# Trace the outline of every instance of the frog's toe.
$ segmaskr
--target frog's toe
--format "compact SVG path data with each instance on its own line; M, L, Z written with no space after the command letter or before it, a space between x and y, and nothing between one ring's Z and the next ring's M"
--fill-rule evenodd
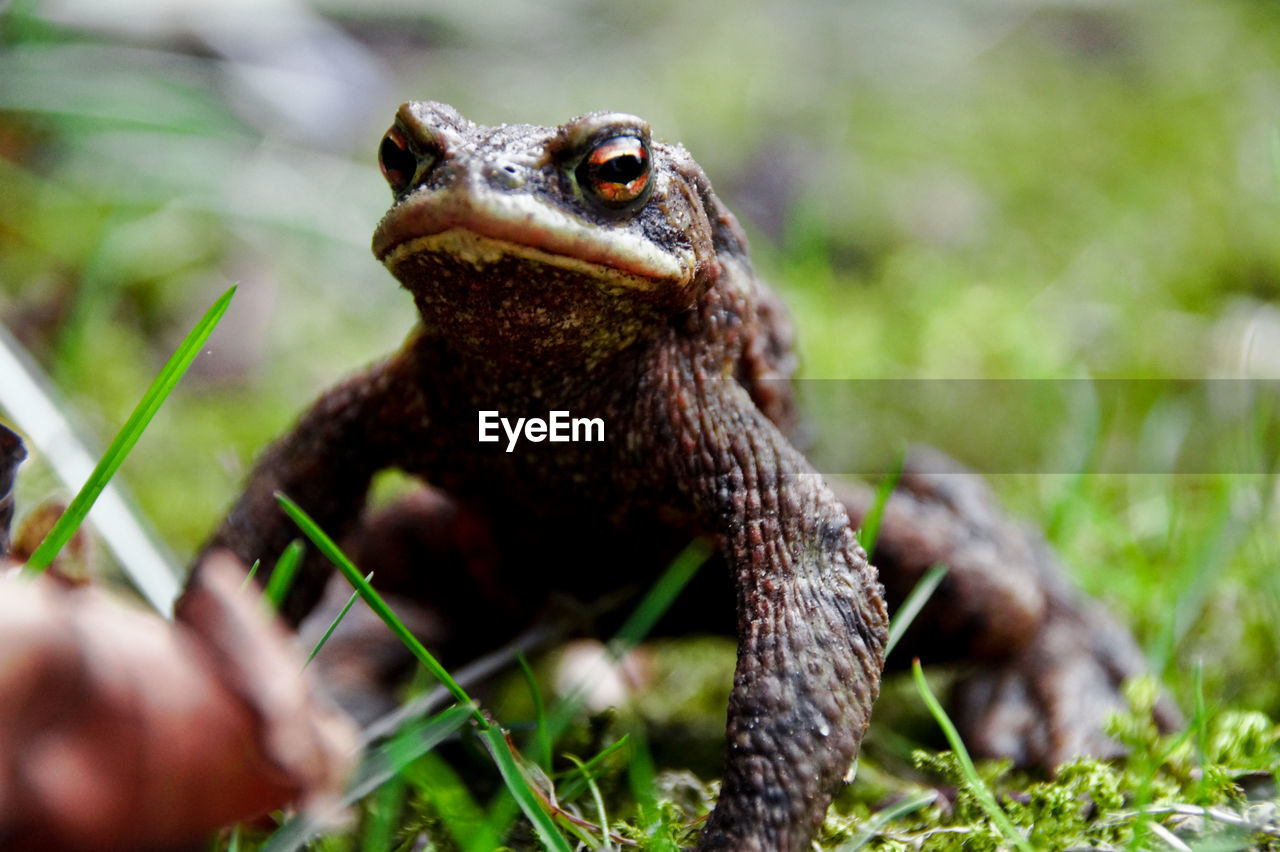
M1018 766L1054 767L1077 756L1116 757L1124 750L1106 731L1108 717L1127 706L1121 690L1126 679L1143 674L1147 670L1143 657L1130 636L1098 605L1055 610L1028 644L1001 665L975 674L957 684L951 710L971 752L978 756L1011 758ZM1166 731L1180 723L1177 711L1166 698L1156 708L1156 723Z

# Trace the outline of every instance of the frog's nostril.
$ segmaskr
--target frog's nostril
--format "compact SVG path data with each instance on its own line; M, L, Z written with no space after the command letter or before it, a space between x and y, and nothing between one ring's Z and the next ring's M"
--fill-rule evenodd
M382 173L395 193L399 193L406 189L416 174L418 164L416 155L410 150L408 142L398 128L393 127L384 136L379 149L379 162Z
M504 160L499 160L488 165L485 170L486 175L491 183L503 188L516 188L522 186L526 180L519 166L512 162Z

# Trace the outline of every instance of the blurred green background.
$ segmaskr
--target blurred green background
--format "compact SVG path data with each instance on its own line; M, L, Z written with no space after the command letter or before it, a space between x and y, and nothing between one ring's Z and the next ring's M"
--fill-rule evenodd
M209 346L122 471L121 478L180 561L191 553L233 496L255 453L323 387L396 346L413 321L411 301L368 253L370 233L390 199L374 155L397 104L408 99L443 99L480 123L556 123L594 108L642 114L661 138L685 143L749 231L758 265L794 310L805 376L826 379L1280 379L1280 4L1272 0L852 2L632 3L577 2L255 2L16 0L0 6L0 321L36 359L89 436L105 444L181 336L228 285L240 290ZM1186 706L1189 665L1203 658L1211 696L1279 714L1280 584L1272 392L1257 401L1256 421L1221 446L1233 473L1089 474L1088 460L1107 425L1095 416L1065 424L1081 461L993 477L1012 509L1046 528L1082 586L1122 612ZM1177 396L1156 393L1129 422L1132 435L1172 448L1194 439ZM996 447L1064 429L1056 412L985 429ZM819 415L813 429L830 452L873 411ZM25 471L20 505L28 507L57 487L36 458ZM982 410L956 414L984 432ZM964 461L1000 471L989 455Z

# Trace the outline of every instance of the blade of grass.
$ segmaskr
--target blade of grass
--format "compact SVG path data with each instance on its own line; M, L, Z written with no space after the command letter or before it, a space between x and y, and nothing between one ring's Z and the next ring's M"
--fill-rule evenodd
M665 571L641 599L607 645L607 659L616 662L632 650L649 633L713 551L713 544L708 538L698 538L693 541L673 559ZM598 664L589 666L576 683L556 703L547 716L548 737L553 742L567 729L582 703L588 684L605 664L603 657Z
M1149 827L1152 834L1154 834L1170 848L1176 852L1192 852L1192 848L1184 843L1174 834L1158 822L1150 822Z
M527 784L516 763L504 731L486 718L448 672L405 626L326 533L295 503L285 495L277 493L276 498L284 510L321 552L334 564L370 607L409 649L423 666L464 705L468 706L477 723L480 733L512 796L530 821L544 844L556 852L570 852L570 848L541 804L533 790Z
M1091 503L1086 487L1090 473L1097 470L1103 451L1103 414L1095 385L1091 380L1083 378L1068 384L1072 396L1068 403L1070 415L1061 432L1061 446L1057 453L1061 470L1066 471L1067 475L1045 515L1044 533L1049 541L1058 541L1071 520Z
M440 755L429 753L416 760L404 773L418 795L431 807L445 829L453 838L462 852L490 852L501 847L502 834L491 825L488 814L477 802L457 772Z
M944 563L937 563L928 569L892 617L884 653L886 658L899 641L936 589L949 569Z
M1212 804L1207 794L1210 782L1210 775L1207 770L1209 761L1208 754L1209 744L1208 721L1208 710L1205 699L1203 684L1203 660L1197 660L1193 668L1192 681L1194 700L1194 712L1188 728L1194 732L1196 758L1200 773L1194 792L1196 804Z
M1247 522L1239 516L1238 507L1233 503L1230 490L1224 487L1219 490L1218 504L1212 529L1201 535L1187 551L1185 560L1172 577L1170 599L1174 602L1170 617L1165 620L1164 629L1149 655L1150 668L1159 676L1168 677L1174 673L1178 647L1206 606L1215 579L1221 577L1227 566L1244 542L1247 531Z
M994 796L979 775L962 741L958 731L927 684L920 662L917 658L912 665L913 678L922 699L941 729L959 763L965 780L971 793L1008 842L1024 852L1034 852L1034 848L1027 839L1013 824L1006 813L1001 809Z
M570 633L566 624L543 621L536 624L510 643L480 657L457 671L455 678L460 684L472 684L482 682L510 665L514 661L516 652L544 649L558 642ZM427 715L445 703L452 696L444 686L438 686L426 694L419 696L367 725L361 735L362 743L368 744L391 735L403 725Z
M600 832L603 839L602 843L606 844L609 836L608 822L602 795L593 776L589 771L585 763L573 755L565 755L573 763L590 790L597 812Z
M905 462L905 452L900 452L891 471L885 476L877 486L873 504L856 535L859 542L869 557L873 556L879 529L887 502L901 476Z
M549 771L552 763L552 745L550 733L547 723L546 708L533 671L523 653L517 653L516 658L534 706L535 736L536 751L535 762Z
M392 752L389 743L367 754L336 808L349 807L378 788L404 769L405 764L428 752L471 720L471 708L463 705L454 705L426 721L405 729L396 739L399 743ZM309 839L331 825L331 813L312 813L304 811L290 819L271 836L262 848L262 852L295 852L306 844Z
M590 773L585 777L590 778L595 776L597 767L612 755L620 750L628 747L631 735L626 734L602 750L586 762L579 765L582 772L576 771L565 773L565 781L558 786L560 797L567 802L576 798L582 791L585 786L584 773Z
M311 650L303 666L304 670L311 663L330 638L337 627L347 614L359 597L358 591L353 591L344 605L327 627L325 631ZM370 572L363 577L367 583L371 581L374 572Z
M486 745L513 797L548 847L557 850L570 849L536 794L527 784L512 754L512 750L503 730L486 719L474 705L468 695L409 631L326 533L295 503L284 494L276 494L277 501L307 537L339 570L371 608L426 668L459 702L470 706ZM622 646L632 646L648 632L710 554L712 547L709 541L700 539L688 546L672 563L659 581L652 587L620 630L614 642Z
M164 366L107 449L90 476L66 510L28 560L24 573L30 576L40 573L48 566L74 534L110 479L114 475L160 407L198 354L228 307L236 288L231 286L210 308L186 337Z
M389 850L393 848L393 839L405 800L406 785L403 779L397 774L377 789L364 813L364 828L361 839L361 848L371 850Z
M473 706L472 712L478 724L488 728L489 722L474 705L470 697L435 658L407 628L336 544L301 508L284 494L276 493L277 502L326 558L334 564L370 607L405 645L418 660L442 685L446 687L459 703Z
M485 814L486 826L490 832L504 838L510 831L520 813L520 808L504 786L494 794L488 804ZM464 852L490 852L494 847L478 847L474 846L469 848Z
M635 646L648 634L714 550L711 540L700 538L692 542L674 558L665 571L641 599L608 644L609 655L615 660L619 659ZM572 721L584 695L589 673L580 685L571 689L566 696L559 699L540 724L539 735L552 744ZM598 759L613 748L604 750ZM587 766L595 764L594 758ZM580 789L574 789L575 797Z
M658 805L656 774L653 758L643 728L636 728L631 738L630 756L627 764L629 785L637 810L636 821L645 833L649 849L655 852L678 852L679 848L675 835L675 828Z
M1186 727L1176 736L1164 743L1161 751L1157 752L1149 746L1134 743L1129 758L1135 773L1140 779L1137 787L1130 795L1132 806L1138 815L1132 829L1132 836L1126 849L1137 850L1146 848L1146 837L1150 831L1154 812L1147 807L1155 800L1157 780L1162 766L1169 760L1170 756L1195 734L1194 719L1193 724Z
M249 569L240 587L240 591L243 592L252 587L253 581L260 566L260 560L255 560Z
M303 543L299 540L295 539L288 544L278 559L264 591L263 596L273 610L278 610L293 581L305 550Z
M894 820L914 812L933 803L940 794L935 790L923 790L875 814L863 825L852 839L839 847L837 852L859 852L877 833Z
M644 635L645 624L655 622L709 554L702 545L692 544L674 560L652 590L636 608L624 631L635 641ZM566 637L572 632L569 624L563 620L555 622L541 622L514 641L480 658L459 672L458 681L479 680L488 677L510 664L518 653L545 648ZM439 705L450 693L442 686L427 695L417 698L369 725L363 734L366 742L389 735L400 725L411 719L424 715ZM607 599L593 604L587 614L591 618L611 611L618 606L618 601ZM551 713L553 731L559 704Z
M705 538L698 538L685 547L672 561L660 578L648 591L625 621L609 644L612 650L629 650L641 641L653 628L698 570L710 556L714 548L712 542Z
M509 791L525 815L530 820L543 844L556 852L571 852L571 848L557 829L552 818L544 809L541 801L526 782L515 759L510 742L502 728L492 724L480 730L481 738L499 770Z
M370 793L398 773L411 761L435 748L438 744L456 732L470 720L470 708L460 704L451 707L431 718L405 727L393 738L367 754L343 798L343 804L352 804Z

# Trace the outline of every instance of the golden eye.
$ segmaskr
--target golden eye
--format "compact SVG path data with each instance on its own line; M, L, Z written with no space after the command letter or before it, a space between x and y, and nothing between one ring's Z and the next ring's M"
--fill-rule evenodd
M626 135L607 139L594 146L578 165L576 172L577 181L583 191L605 206L616 208L631 206L646 198L650 187L651 170L650 153L644 142L636 136Z

